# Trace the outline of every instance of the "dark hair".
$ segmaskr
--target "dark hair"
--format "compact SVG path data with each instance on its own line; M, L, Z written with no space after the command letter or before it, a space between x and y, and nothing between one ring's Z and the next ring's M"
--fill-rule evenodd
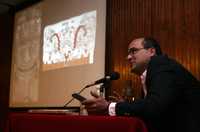
M150 48L154 48L156 52L156 55L162 55L162 49L161 51L160 45L157 40L156 40L153 38L149 37L145 37L143 43L144 48L146 49Z

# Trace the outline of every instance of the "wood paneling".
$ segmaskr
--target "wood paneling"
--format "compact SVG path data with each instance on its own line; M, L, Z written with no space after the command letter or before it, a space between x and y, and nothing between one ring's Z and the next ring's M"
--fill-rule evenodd
M121 77L119 81L113 81L110 92L114 91L114 90L122 94L122 89L124 88L126 80L132 80L133 84L134 94L136 97L140 97L141 93L141 89L140 80L137 76L130 74L130 68L126 60L127 50L128 45L131 40L137 37L147 36L151 36L155 38L160 42L163 52L174 58L186 67L190 71L199 79L200 79L200 37L200 0L107 0L107 41L107 55L106 66L107 72L116 71L120 73Z

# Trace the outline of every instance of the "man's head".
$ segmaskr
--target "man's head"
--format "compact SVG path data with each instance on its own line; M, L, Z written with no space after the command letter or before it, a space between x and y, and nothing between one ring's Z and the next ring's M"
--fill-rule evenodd
M161 49L158 42L155 39L151 38L136 38L138 39L134 39L129 45L128 52L128 57L127 57L132 66L132 67L131 71L139 75L141 75L147 67L149 60L150 62L151 57L157 55L161 55L162 53Z

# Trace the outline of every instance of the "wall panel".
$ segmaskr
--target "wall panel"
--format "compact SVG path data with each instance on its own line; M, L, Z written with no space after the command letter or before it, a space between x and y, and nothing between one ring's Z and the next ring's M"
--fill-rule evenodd
M116 71L120 73L121 77L119 81L113 81L109 95L114 91L116 91L123 95L123 89L126 85L126 80L132 80L132 85L134 92L135 97L139 98L141 95L141 88L140 79L136 76L130 73L130 68L126 60L127 50L128 45L131 40L137 37L146 36L151 36L157 39L161 44L164 53L165 53L172 57L181 63L199 79L200 79L200 43L200 4L199 0L107 0L107 55L107 71Z

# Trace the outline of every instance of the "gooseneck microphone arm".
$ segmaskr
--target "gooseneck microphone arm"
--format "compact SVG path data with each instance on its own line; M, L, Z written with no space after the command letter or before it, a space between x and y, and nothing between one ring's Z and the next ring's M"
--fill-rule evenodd
M64 106L64 107L68 107L66 106L71 103L74 99L75 98L70 98L72 99L68 101ZM86 86L79 91L78 94L79 94L87 88L89 88L87 86L89 85Z

